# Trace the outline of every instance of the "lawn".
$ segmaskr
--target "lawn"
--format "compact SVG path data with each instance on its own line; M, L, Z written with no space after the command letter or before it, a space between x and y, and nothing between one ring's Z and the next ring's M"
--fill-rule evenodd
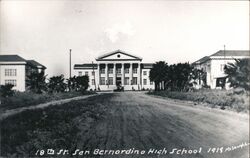
M195 104L204 103L213 108L218 107L222 109L227 109L239 112L249 112L249 92L242 90L238 89L232 90L218 90L204 89L200 89L202 90L197 90L190 92L169 91L152 91L147 93L150 95L156 95L169 98L176 99L191 101L195 101Z
M5 110L13 109L22 107L26 107L39 104L44 103L51 101L69 98L85 95L93 94L94 92L87 91L83 93L79 92L72 92L54 93L49 93L37 94L30 92L16 92L14 95L14 96L6 98L0 97L0 110L4 111Z
M52 107L43 109L29 110L23 112L16 115L11 116L5 119L0 122L1 130L1 156L12 157L34 157L38 149L50 149L52 148L56 150L64 149L68 149L69 151L73 151L76 149L78 140L84 130L83 128L79 134L79 118L81 118L81 128L85 127L87 131L93 122L103 119L103 110L106 108L101 104L97 104L97 102L105 102L106 98L105 94L100 96L96 98L89 97L91 98L84 100L73 101L62 105L56 105Z

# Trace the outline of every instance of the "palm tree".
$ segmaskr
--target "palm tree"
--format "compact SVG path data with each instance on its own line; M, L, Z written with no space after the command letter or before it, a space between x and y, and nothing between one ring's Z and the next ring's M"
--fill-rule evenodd
M42 93L42 91L45 91L47 87L46 86L46 81L45 83L46 77L44 74L44 71L38 72L39 71L35 71L31 72L27 77L27 80L26 81L28 89L36 93Z
M63 75L59 75L61 76L54 76L49 79L48 87L50 92L58 92L56 93L60 92L64 92L66 89L66 84L64 83L64 79L65 80Z
M224 67L224 71L227 75L228 81L230 83L230 87L238 88L237 87L243 88L247 90L250 90L250 59L235 59L235 63L229 63Z

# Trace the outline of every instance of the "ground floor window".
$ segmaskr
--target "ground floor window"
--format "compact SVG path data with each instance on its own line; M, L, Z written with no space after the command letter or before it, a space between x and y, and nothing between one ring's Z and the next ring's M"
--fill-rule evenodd
M100 80L100 85L105 85L105 77L101 77Z
M113 85L113 77L109 77L108 79L108 83L109 85Z
M147 85L147 79L143 79L143 84L146 85Z
M92 85L95 85L95 81L96 80L92 79Z
M82 72L80 70L78 73L78 76L82 76Z
M125 85L129 85L129 77L125 77L124 84Z
M16 80L5 80L5 85L8 84L10 84L14 86L17 86Z
M133 85L137 85L137 77L133 77L132 82Z
M216 81L216 87L219 87L224 88L225 87L226 79L227 78L217 78Z

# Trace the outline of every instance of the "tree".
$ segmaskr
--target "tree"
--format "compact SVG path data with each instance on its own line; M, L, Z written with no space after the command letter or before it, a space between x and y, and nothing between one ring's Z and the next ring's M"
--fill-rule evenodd
M64 79L65 80L63 75L59 75L61 76L56 76L50 77L48 85L49 91L50 92L58 92L56 93L60 92L64 92L66 89L66 84L64 83Z
M86 89L87 89L89 85L88 86L89 81L89 77L87 76L80 76L76 77L76 88L77 86L76 90L79 91L86 91Z
M230 87L238 88L237 87L243 88L247 90L250 90L250 59L235 59L235 63L227 63L229 64L225 65L224 70L225 74L227 74L228 82L230 83Z
M15 86L11 84L7 84L5 85L1 85L0 88L1 96L4 97L8 97L13 96L14 92L14 91L11 89Z
M191 74L192 76L192 71L193 67L188 63L180 63L176 64L170 65L169 70L169 82L168 87L172 90L180 91L187 90L193 85L190 84L191 78L192 80Z
M44 71L39 72L35 71L33 72L31 72L27 77L27 85L28 89L36 93L43 93L41 92L46 90L46 84L45 79L46 81L46 75L45 77Z
M155 82L155 90L160 90L159 84L161 83L159 82L166 81L167 81L168 75L167 76L168 72L168 64L163 61L158 61L160 62L156 62L153 66L154 67L150 70L150 74L149 76L150 80Z

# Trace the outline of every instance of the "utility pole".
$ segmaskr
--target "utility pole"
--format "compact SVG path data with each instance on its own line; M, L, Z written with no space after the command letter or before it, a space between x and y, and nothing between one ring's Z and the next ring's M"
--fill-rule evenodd
M71 78L71 53L72 49L69 49L69 78Z

